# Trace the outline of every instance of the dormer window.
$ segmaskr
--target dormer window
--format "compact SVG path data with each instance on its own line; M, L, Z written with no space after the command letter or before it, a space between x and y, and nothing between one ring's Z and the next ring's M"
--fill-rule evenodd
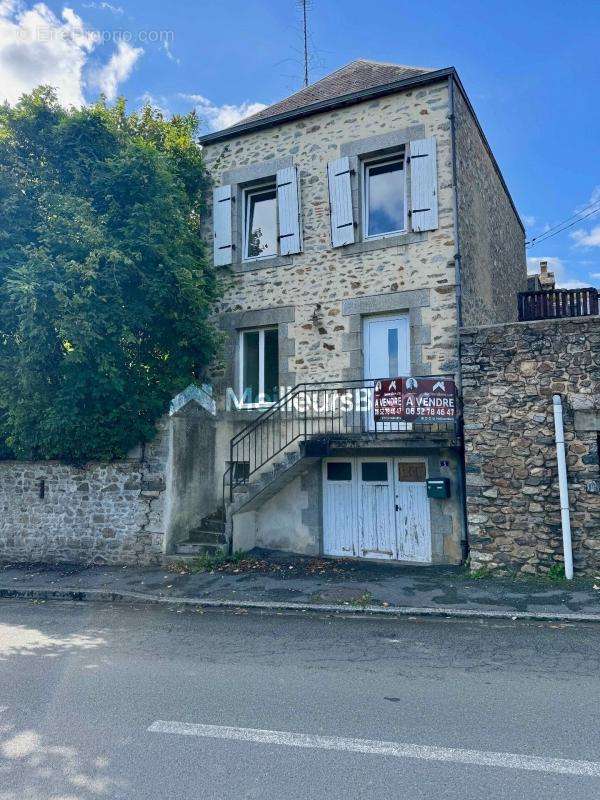
M407 230L406 211L406 194L405 165L404 154L395 157L364 162L363 182L364 192L363 202L364 216L363 223L364 237L368 239L396 235Z
M259 188L249 189L244 192L244 260L252 260L273 257L278 255L277 190L275 184L271 185L264 185Z

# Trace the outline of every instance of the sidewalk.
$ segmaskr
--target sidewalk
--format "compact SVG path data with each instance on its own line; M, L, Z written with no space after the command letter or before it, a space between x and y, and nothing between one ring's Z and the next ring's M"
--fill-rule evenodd
M69 565L0 565L0 598L99 600L199 605L209 607L231 607L396 615L428 615L484 618L537 619L568 621L600 621L600 581L578 581L572 582L528 579L472 578L462 569L433 567L418 568L372 563L305 558L253 551L240 563L223 564L205 572L189 572L174 565L168 568L92 567Z

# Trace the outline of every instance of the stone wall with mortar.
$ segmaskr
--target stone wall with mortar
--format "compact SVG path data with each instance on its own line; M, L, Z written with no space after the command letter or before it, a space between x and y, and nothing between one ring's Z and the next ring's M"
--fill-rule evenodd
M545 573L562 559L562 541L552 398L553 394L561 394L563 402L575 573L597 574L600 569L600 474L599 451L600 411L600 317L589 317L466 329L461 334L468 522L471 567L526 573Z
M168 523L166 508L166 472L168 467L170 426L167 419L159 424L156 438L125 460L109 463L94 463L78 468L56 462L0 462L0 562L22 562L149 565L161 563L165 535Z
M420 289L428 295L420 305L415 331L418 362L422 370L435 373L456 371L457 357L452 168L448 84L444 82L296 120L204 147L207 165L217 185L239 179L246 167L252 175L259 164L292 160L299 168L302 201L303 253L266 263L234 265L231 287L220 309L225 321L230 313L238 319L242 312L287 306L294 311L286 321L286 347L280 367L283 383L291 383L362 376L361 332L354 329L352 317L344 313L343 301L360 297L373 298L375 310L381 295L397 294L395 311L410 310L406 303L410 293ZM374 148L384 135L413 130L412 138L435 136L437 141L439 208L438 230L368 244L372 247L354 246L335 249L331 247L327 163L343 154L353 142L374 137ZM224 385L232 385L233 357L228 357ZM209 215L206 232L208 242L212 240Z
M461 261L462 321L466 327L515 321L517 317L517 292L527 290L527 273L525 251L525 233L474 119L460 91L454 93L456 153L457 210Z

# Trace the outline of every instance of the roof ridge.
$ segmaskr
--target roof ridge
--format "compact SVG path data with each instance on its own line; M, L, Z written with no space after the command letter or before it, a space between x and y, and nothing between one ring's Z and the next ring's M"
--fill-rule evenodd
M316 81L300 88L283 98L268 104L266 108L245 118L243 123L251 123L291 109L309 108L316 103L379 86L388 86L407 77L422 75L436 71L428 68L395 64L391 62L380 62L362 58L358 58L341 66L332 72L326 74Z
M349 63L351 64L358 62L387 66L398 67L404 69L429 71L433 71L437 68L405 64L400 64L396 62L388 61L382 61L364 58L359 58Z

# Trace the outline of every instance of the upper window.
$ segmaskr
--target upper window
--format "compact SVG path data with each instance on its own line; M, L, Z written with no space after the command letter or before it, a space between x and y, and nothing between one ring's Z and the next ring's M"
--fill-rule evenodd
M278 254L277 198L276 187L272 185L258 189L248 190L244 193L244 260L272 257Z
M400 233L406 230L405 165L404 156L364 163L364 194L363 201L364 213L363 226L365 238L380 237Z

